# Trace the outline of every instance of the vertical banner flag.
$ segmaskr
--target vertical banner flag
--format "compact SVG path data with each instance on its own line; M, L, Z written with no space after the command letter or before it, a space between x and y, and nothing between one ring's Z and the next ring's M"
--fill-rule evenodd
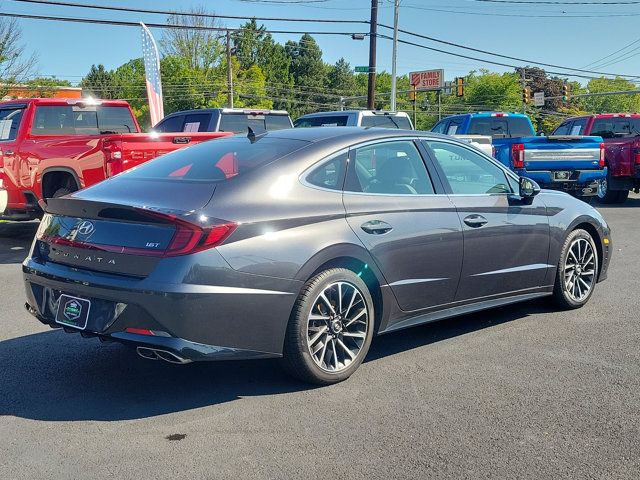
M142 28L142 46L145 71L146 85L151 119L151 123L154 127L164 116L163 100L160 70L160 59L156 43L148 27L143 22L139 22Z

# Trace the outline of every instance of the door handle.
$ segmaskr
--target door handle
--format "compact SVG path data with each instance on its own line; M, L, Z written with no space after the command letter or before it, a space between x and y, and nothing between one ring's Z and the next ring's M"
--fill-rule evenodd
M474 228L478 228L488 223L488 220L484 217L480 215L474 214L473 214L464 218L464 223L470 227Z
M365 232L369 234L379 235L384 234L389 232L394 228L389 224L379 220L372 220L365 223L361 225L361 229Z
M4 154L7 155L13 155L14 153L14 151L12 150L4 150Z

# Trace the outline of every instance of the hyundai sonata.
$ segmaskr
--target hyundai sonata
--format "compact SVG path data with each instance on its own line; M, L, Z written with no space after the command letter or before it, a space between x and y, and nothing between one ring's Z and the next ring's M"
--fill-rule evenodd
M327 385L348 378L364 360L373 336L444 318L549 295L563 308L580 308L590 299L598 282L605 279L611 251L609 229L600 214L590 206L561 192L541 191L533 181L518 177L492 158L452 138L430 133L354 128L310 128L218 139L171 153L65 198L50 199L29 255L23 264L28 310L46 325L135 346L142 357L180 363L189 361L281 357L286 370L306 381Z

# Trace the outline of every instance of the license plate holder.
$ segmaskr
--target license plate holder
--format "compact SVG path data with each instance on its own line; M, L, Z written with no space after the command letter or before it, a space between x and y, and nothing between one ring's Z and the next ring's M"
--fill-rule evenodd
M89 316L91 305L91 301L89 300L64 294L62 294L59 299L57 312L56 313L55 322L61 325L83 330L86 328Z
M571 178L571 172L569 171L554 171L553 174L553 180L556 181L569 181Z

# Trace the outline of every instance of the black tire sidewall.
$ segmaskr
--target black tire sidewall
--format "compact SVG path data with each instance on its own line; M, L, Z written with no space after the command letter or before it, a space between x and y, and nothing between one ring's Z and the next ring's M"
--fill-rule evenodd
M285 362L290 364L288 370L302 380L322 385L326 385L339 382L346 379L354 373L367 355L373 336L375 324L375 315L374 304L369 289L363 280L350 270L341 268L333 268L319 273L307 282L296 302L288 327L288 331L284 350ZM323 370L315 363L307 347L307 337L308 317L315 304L315 300L325 288L331 284L340 281L351 283L357 287L367 305L369 316L369 323L365 340L357 357L347 368L337 373L330 373ZM299 365L290 365L295 362Z
M582 229L576 229L568 235L562 247L557 269L556 279L554 287L554 296L556 300L562 307L570 309L580 308L588 302L593 294L596 285L599 268L599 259L598 252L594 239L590 233ZM595 256L595 276L593 285L586 298L580 301L576 301L568 296L564 286L564 280L566 259L571 245L575 240L580 238L587 240L590 244Z

